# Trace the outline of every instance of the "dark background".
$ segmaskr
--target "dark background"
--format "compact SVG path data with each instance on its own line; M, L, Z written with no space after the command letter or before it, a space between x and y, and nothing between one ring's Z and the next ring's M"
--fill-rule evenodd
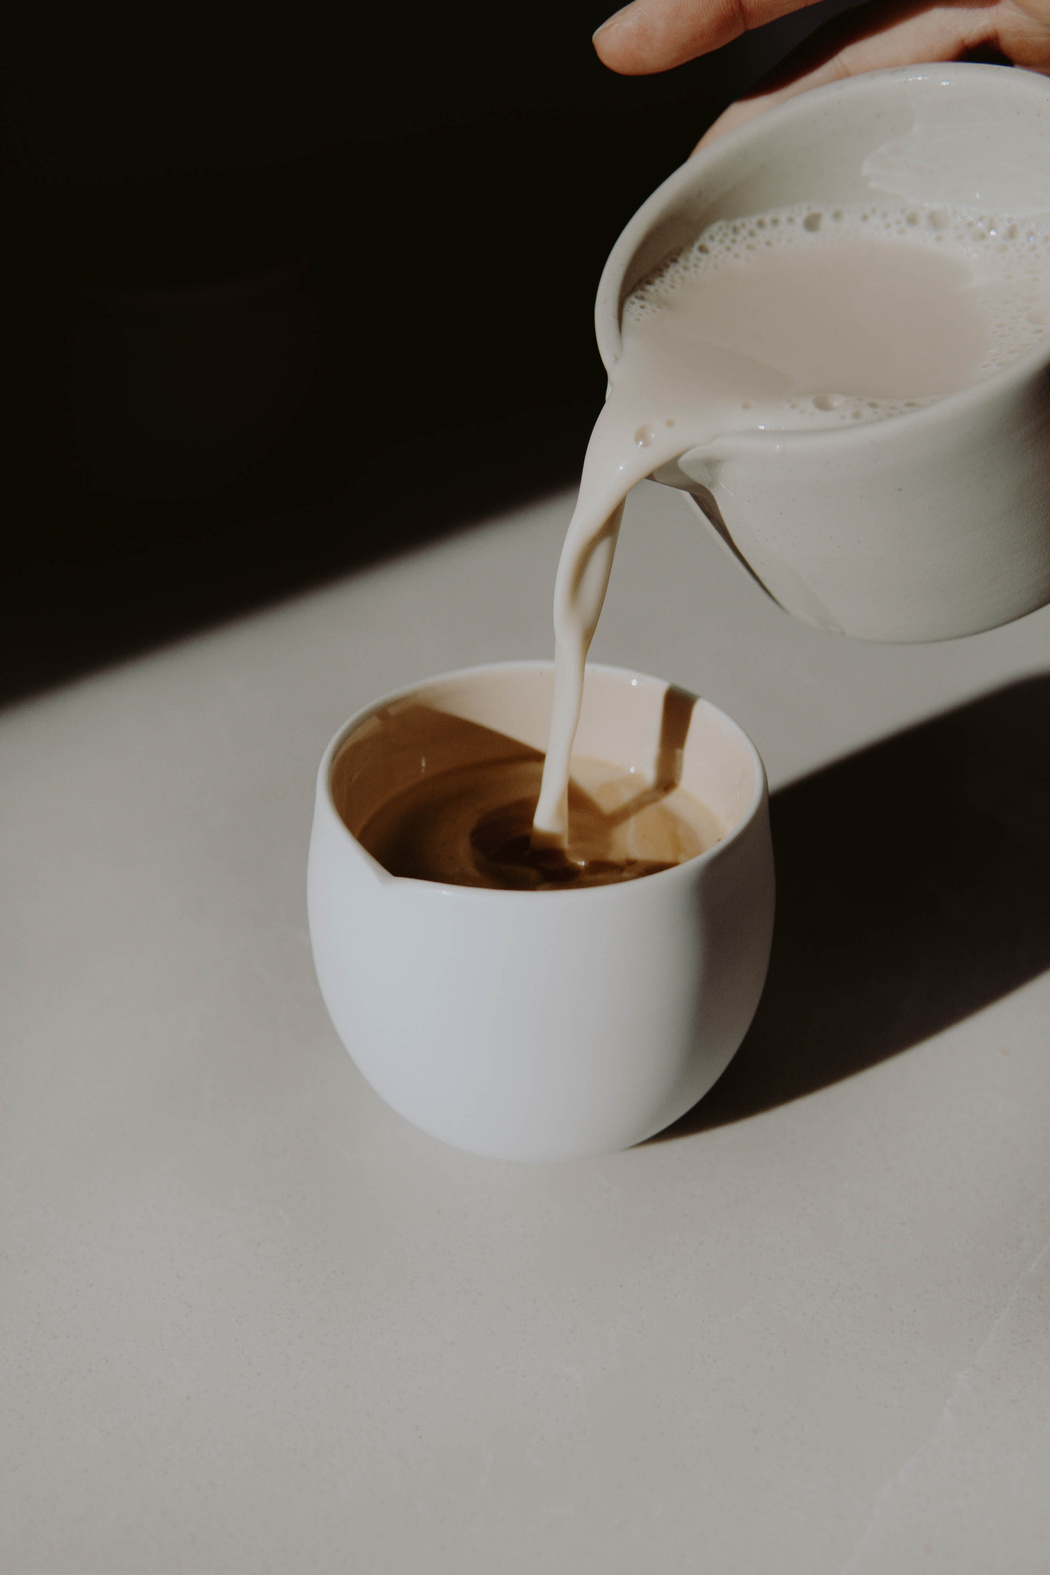
M97 6L59 15L39 6L10 13L0 32L0 180L8 277L0 317L5 445L0 603L0 702L30 692L571 481L605 387L591 327L594 290L609 246L639 203L683 159L714 116L842 0L791 17L709 58L656 78L619 79L598 64L589 37L612 6L570 0L521 12L518 35L507 36L507 13L473 3L419 13L367 8L138 13Z

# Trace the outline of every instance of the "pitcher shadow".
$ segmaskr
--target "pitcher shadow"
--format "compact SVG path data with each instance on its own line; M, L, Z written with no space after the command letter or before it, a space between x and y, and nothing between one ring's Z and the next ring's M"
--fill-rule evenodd
M773 794L770 803L777 876L777 916L769 974L757 1015L737 1055L714 1088L686 1115L652 1141L666 1140L741 1120L839 1081L923 1041L1005 996L1050 967L1050 678L1049 673L1019 681L860 751Z

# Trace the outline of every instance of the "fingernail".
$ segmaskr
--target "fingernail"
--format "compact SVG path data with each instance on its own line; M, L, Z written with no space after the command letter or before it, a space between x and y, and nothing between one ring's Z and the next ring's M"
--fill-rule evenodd
M592 41L616 27L628 12L633 9L633 3L624 6L605 21L595 32L592 36Z

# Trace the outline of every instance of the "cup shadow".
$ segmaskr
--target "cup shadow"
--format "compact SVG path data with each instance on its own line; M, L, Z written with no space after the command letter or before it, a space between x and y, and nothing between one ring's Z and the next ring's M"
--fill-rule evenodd
M773 794L770 805L777 875L777 918L768 980L756 1017L738 1053L715 1087L679 1121L651 1141L661 1141L735 1122L820 1089L899 1053L991 1004L1050 967L1050 677L1049 673L1019 681L860 751Z

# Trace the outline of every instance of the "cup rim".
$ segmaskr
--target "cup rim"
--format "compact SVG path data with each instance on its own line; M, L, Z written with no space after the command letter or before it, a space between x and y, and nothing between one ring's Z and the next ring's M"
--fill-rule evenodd
M638 887L647 888L654 879L663 882L688 878L699 866L720 857L753 823L769 793L764 762L749 735L732 717L704 697L687 690L695 700L728 725L741 742L754 770L751 795L737 822L719 841L703 852L668 869L634 880L573 889L515 890L458 885L392 874L371 854L346 826L335 804L331 788L331 769L339 749L358 727L381 708L422 693L442 683L486 675L496 676L516 671L547 671L553 674L554 662L549 659L520 659L472 665L438 673L383 694L357 710L331 737L322 755L317 776L317 791L332 819L363 860L383 882L413 887L465 901L528 901L539 897L552 900L623 900ZM612 664L587 662L587 670L666 689L673 681Z
M1050 77L1020 68L973 62L951 62L940 64L920 64L867 72L809 90L766 109L693 154L661 183L632 216L612 247L599 281L594 314L598 348L607 371L618 361L622 350L620 293L626 265L669 202L680 199L722 162L732 159L752 141L774 136L782 126L822 113L822 106L839 97L879 93L882 83L930 82L932 87L951 88L961 80L997 82L996 95L1006 100L1021 94L1044 99L1050 109ZM811 431L745 429L718 435L700 447L791 450L822 449L849 441L870 444L878 434L897 433L902 422L918 428L953 420L958 413L1012 387L1019 388L1050 361L1050 334L1031 349L965 387L935 398L929 404L872 421Z

